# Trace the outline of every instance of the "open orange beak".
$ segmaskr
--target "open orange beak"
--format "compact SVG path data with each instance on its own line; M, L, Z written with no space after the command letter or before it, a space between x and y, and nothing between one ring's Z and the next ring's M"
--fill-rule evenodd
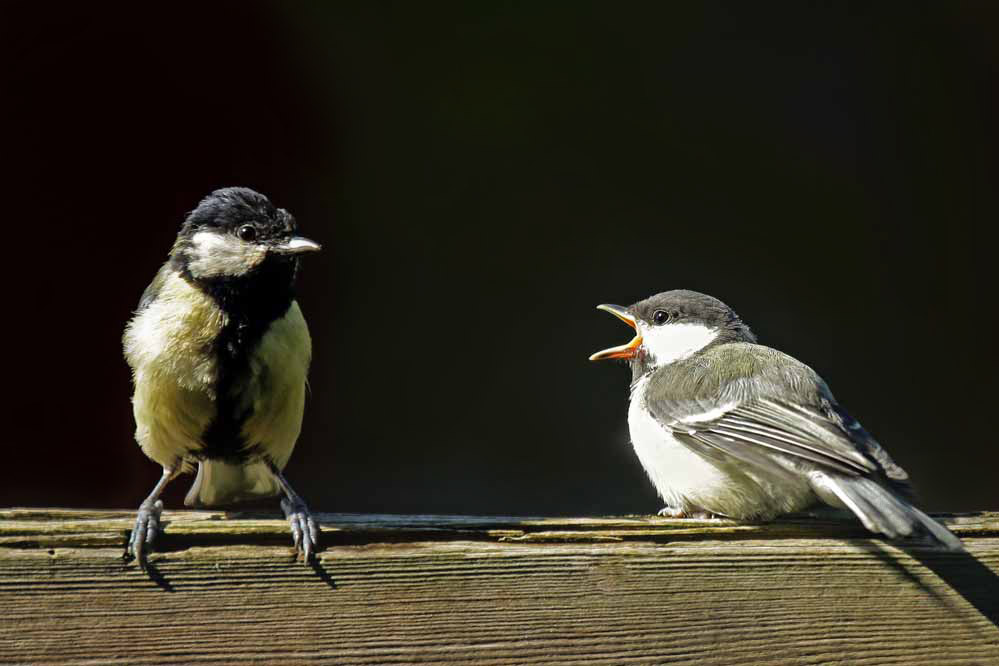
M629 343L622 345L605 349L594 354L589 357L590 361L610 359L631 359L636 356L638 348L642 345L643 339L640 334L637 334ZM636 318L620 305L602 304L597 306L597 309L608 312L630 326L637 331Z

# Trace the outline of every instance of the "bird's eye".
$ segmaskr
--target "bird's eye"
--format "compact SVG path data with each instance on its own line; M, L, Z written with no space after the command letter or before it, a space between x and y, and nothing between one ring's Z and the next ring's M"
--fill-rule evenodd
M665 324L670 321L672 317L670 313L664 310L657 310L653 315L653 322L657 325L661 325Z
M256 238L257 232L256 228L251 225L243 225L238 229L237 233L239 238L245 241L252 241Z

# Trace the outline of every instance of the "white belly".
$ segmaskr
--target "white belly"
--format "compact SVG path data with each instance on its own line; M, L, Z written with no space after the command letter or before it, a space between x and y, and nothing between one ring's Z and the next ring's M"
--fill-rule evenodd
M635 453L661 498L671 507L693 509L688 498L694 495L701 495L726 484L726 477L713 465L687 447L673 438L669 431L661 426L645 408L644 392L646 379L644 378L635 386L630 405L628 419L632 443Z
M780 481L761 469L750 469L733 461L730 465L719 466L707 460L673 437L670 430L660 425L645 407L645 391L647 378L642 378L633 388L628 418L632 443L637 456L661 498L671 507L691 511L703 510L735 518L770 518L778 514L802 509L816 501L805 476L789 484L785 473Z

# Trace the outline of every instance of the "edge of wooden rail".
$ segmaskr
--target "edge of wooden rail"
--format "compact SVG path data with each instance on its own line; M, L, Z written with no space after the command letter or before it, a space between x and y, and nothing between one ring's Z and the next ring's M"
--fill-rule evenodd
M314 514L321 527L321 547L391 542L480 541L530 543L601 543L630 541L669 542L708 540L775 540L788 539L833 540L877 538L848 516L796 514L768 523L753 524L721 519L700 520L663 518L656 516L584 517L540 517L321 513ZM123 545L134 521L134 511L51 508L0 508L0 549L47 548L105 548ZM164 532L156 548L162 552L181 550L195 546L236 544L245 545L287 545L290 539L287 523L275 514L251 511L168 511L163 513ZM999 512L985 512L934 515L965 542L980 538L999 537Z
M527 664L553 666L686 663L701 666L855 664L951 665L999 664L999 511L936 516L965 541L967 553L942 551L914 541L886 542L849 517L795 515L765 524L639 516L589 517L315 514L322 526L319 559L304 567L292 547L289 526L277 512L170 511L146 572L120 558L135 518L134 511L19 508L0 510L0 595L5 605L0 625L0 663L87 666L97 663L148 665L305 663L352 664Z

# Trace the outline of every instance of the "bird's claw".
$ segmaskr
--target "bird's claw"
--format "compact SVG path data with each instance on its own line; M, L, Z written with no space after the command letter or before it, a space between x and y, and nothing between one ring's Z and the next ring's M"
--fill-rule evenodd
M685 518L706 520L718 517L708 511L700 510L687 510L680 508L667 506L659 511L657 515L664 517L680 519Z
M280 503L283 511L290 525L296 551L301 552L305 563L310 562L317 548L319 529L317 524L311 515L306 505L301 500L295 501L284 498Z
M152 503L143 503L139 508L135 522L126 551L126 559L136 559L143 570L147 569L147 553L151 551L155 540L161 528L160 519L164 505L160 499Z

